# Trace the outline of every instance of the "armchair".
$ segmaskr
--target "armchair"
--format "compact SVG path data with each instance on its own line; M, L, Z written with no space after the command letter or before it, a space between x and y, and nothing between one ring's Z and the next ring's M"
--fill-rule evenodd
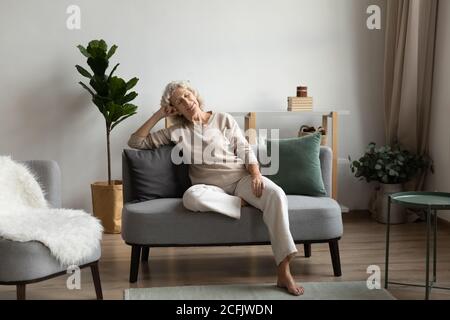
M17 288L17 300L24 300L26 297L26 285L42 281L61 275L66 274L66 270L51 254L49 249L43 244L37 241L33 241L23 242L13 241L0 237L0 285L15 285ZM45 193L46 199L52 207L57 208L61 207L61 177L59 165L54 161L25 161L21 163L25 163L35 175ZM91 268L97 299L102 299L102 292L99 274L98 263L102 251L98 249L79 266L80 268L89 267Z

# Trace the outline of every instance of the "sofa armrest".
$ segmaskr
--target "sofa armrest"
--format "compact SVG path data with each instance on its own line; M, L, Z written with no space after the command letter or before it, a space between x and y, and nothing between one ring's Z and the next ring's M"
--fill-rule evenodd
M61 174L59 166L57 162L52 160L29 160L27 161L21 161L19 162L27 166L34 175L41 187L44 193L46 199L51 206L55 208L61 208Z
M321 146L320 149L320 156L319 154L320 160L322 175L322 177L325 189L328 197L331 197L332 193L332 156L333 158L332 150L330 147L326 146Z
M122 175L123 195L123 204L130 203L133 199L133 194L132 190L131 181L130 170L127 157L126 156L125 151L123 151L122 154Z

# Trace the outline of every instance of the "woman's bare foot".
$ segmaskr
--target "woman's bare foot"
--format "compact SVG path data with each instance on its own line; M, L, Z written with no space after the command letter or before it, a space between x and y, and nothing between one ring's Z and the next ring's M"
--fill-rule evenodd
M304 292L304 288L296 283L290 272L289 263L289 258L287 257L279 264L277 272L278 273L277 286L281 288L285 288L290 294L297 296L302 295Z
M278 276L277 285L277 286L281 288L285 288L290 294L297 296L303 295L304 291L304 287L297 285L297 284L293 278L292 275L288 274L289 275Z

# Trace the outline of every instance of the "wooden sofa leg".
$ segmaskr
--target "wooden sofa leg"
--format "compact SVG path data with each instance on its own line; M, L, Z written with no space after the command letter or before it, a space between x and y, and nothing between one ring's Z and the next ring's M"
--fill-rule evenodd
M304 249L305 257L309 257L307 258L311 257L311 243L305 243L304 245Z
M26 298L26 285L24 284L20 284L16 285L16 290L17 300L25 300Z
M129 282L134 284L137 280L138 276L140 257L141 251L141 246L139 245L132 245L131 255L130 274Z
M342 275L341 270L340 256L339 251L338 241L339 240L335 239L329 241L329 245L332 262L334 274L334 276L338 277Z
M149 251L150 247L148 246L143 246L142 248L142 252L141 261L143 262L147 262L149 257Z
M90 266L94 284L95 289L96 293L97 300L103 300L103 296L102 291L100 277L98 265L98 261L96 262Z

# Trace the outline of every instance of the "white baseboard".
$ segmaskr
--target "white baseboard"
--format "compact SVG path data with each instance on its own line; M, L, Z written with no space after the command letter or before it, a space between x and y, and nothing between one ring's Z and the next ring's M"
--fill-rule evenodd
M342 204L339 204L341 208L341 212L343 213L347 213L349 212L349 208Z
M443 213L438 213L438 217L448 222L450 222L450 213L448 212L441 212Z

